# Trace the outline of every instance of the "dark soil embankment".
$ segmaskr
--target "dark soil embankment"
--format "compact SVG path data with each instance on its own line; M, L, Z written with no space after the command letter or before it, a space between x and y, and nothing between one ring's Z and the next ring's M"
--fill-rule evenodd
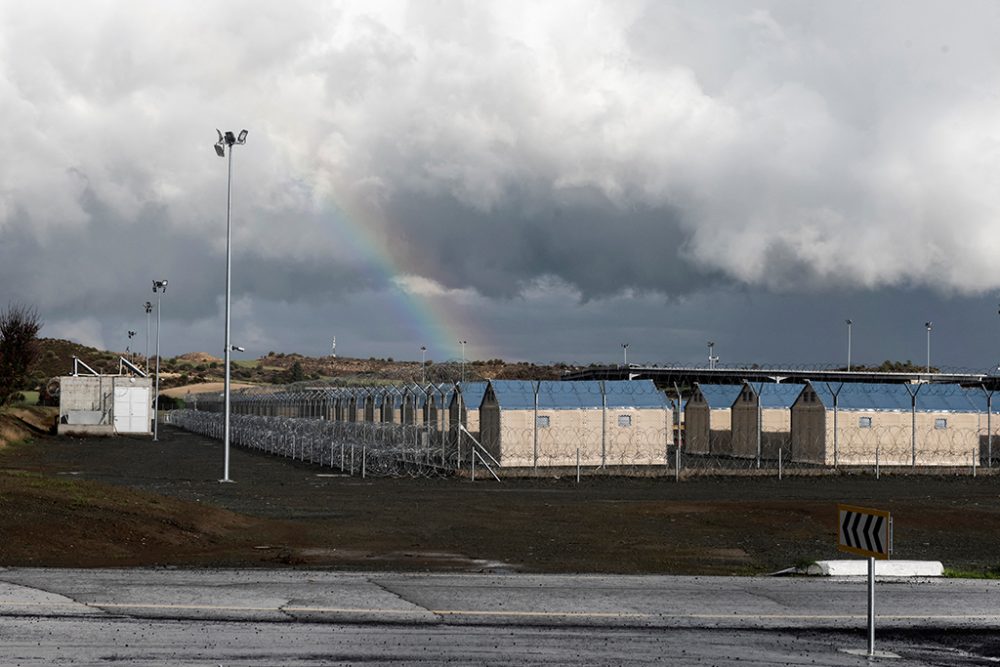
M1000 478L871 476L686 480L592 478L577 486L572 479L491 482L450 479L363 479L340 476L328 469L233 449L230 484L221 484L223 453L220 443L166 427L159 442L136 438L86 439L44 438L0 451L0 469L32 472L3 475L7 482L29 479L36 488L14 492L0 488L0 530L23 544L0 551L0 565L39 564L81 565L156 564L253 565L281 563L342 568L456 570L512 569L541 572L706 573L765 573L810 560L840 557L835 547L835 505L840 502L881 507L894 512L896 558L942 560L950 567L976 571L1000 562Z

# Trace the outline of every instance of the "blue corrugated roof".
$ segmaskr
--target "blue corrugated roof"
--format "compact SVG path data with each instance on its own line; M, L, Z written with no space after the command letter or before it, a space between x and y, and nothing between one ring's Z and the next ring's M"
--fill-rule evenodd
M606 381L603 384L607 408L665 408L667 404L665 395L657 389L652 380L626 380L621 381Z
M548 410L575 409L601 409L606 398L608 407L614 408L635 407L664 407L666 403L664 395L656 389L652 381L642 380L605 382L602 390L602 383L597 381L509 381L498 380L491 383L499 404L503 409L533 409L535 404L534 394L537 388L538 408Z
M760 408L790 408L806 385L794 383L758 383L747 383L759 395Z
M927 384L921 385L916 394L916 407L917 411L938 412L971 412L980 411L985 412L985 399L984 397L982 410L978 409L970 398L968 391L957 384Z
M489 383L500 407L504 409L534 409L534 385L533 381L515 380L496 380Z
M910 411L912 403L911 394L906 385L900 384L865 383L836 383L812 382L811 384L822 404L828 409L833 409L835 393L838 409L867 411L878 410L897 410Z
M876 411L881 410L911 411L914 405L912 396L916 396L915 410L923 412L986 412L986 396L978 389L966 389L956 384L924 384L918 385L867 383L833 383L811 382L819 399L827 409L834 409L834 394L837 394L837 406L839 410Z
M698 383L698 388L704 398L710 409L715 409L730 408L739 396L743 389L742 385L734 384L718 385Z
M601 408L603 403L601 385L600 381L540 381L538 385L538 409L568 409Z
M478 409L481 403L486 390L487 382L460 382L457 386L459 392L461 392L463 403L467 410L472 409Z

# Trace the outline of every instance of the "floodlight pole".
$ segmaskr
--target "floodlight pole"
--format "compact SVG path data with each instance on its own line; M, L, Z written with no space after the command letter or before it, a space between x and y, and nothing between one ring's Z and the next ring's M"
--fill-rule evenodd
M462 347L462 355L461 378L461 382L464 383L465 381L465 372L466 358L465 347L468 341L464 340L459 341Z
M157 311L156 334L155 350L156 360L156 374L154 400L154 442L158 440L158 418L159 396L160 368L159 337L161 317L161 293L165 292L168 280L153 280L153 290L157 296L156 313Z
M847 327L847 371L850 372L851 370L851 354L852 332L852 328L853 322L850 318L845 320Z
M628 369L627 355L627 351L630 343L622 343L623 353L623 364L624 368Z
M145 370L148 375L149 369L148 357L149 345L150 316L152 309L152 304L148 300L144 305L144 309L147 316L146 338L145 345Z
M232 349L231 342L231 204L233 158L232 152L235 145L241 145L245 143L247 133L246 129L241 131L238 138L231 132L222 133L217 130L219 138L215 146L216 154L223 158L228 152L226 236L226 294L225 303L224 386L224 475L220 482L227 483L232 481L229 476L230 454L231 389L231 380L230 357Z
M422 358L421 368L422 370L422 385L426 385L426 360L425 362L426 356L426 346L421 346Z
M932 322L929 321L925 323L926 331L926 341L927 355L926 372L929 376L931 371L930 352Z

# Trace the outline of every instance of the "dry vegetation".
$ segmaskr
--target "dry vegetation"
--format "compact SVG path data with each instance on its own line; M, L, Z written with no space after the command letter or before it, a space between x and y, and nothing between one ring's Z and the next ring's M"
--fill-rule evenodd
M231 374L234 386L277 385L296 383L369 384L419 382L423 376L429 382L449 382L461 379L461 363L454 361L439 363L429 360L422 374L419 361L399 361L379 358L309 357L294 353L270 352L256 360L234 359ZM105 351L58 339L40 339L41 354L31 373L31 388L43 391L49 379L72 372L74 355L100 373L117 373L119 368L119 353ZM221 359L205 352L191 352L161 360L161 389L165 395L181 397L189 391L213 391L212 387L224 379L224 365ZM465 376L467 380L498 379L556 379L566 371L576 368L564 364L540 365L521 362L507 363L500 359L470 360L466 363ZM133 361L142 368L146 364L139 354Z

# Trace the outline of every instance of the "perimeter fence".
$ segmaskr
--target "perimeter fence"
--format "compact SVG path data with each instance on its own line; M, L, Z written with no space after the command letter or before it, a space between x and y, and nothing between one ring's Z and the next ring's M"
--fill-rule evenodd
M356 474L387 476L437 476L450 474L512 476L620 475L624 476L787 475L921 473L974 475L994 472L1000 460L996 439L1000 425L989 393L953 385L866 386L859 384L785 386L779 395L766 385L736 385L725 400L718 402L707 384L676 391L672 397L656 389L651 382L568 382L494 381L487 396L479 383L466 383L464 392L454 386L317 388L277 392L240 392L232 394L231 441L234 445ZM212 437L223 438L223 403L218 393L188 398L189 409L170 413L169 423Z

